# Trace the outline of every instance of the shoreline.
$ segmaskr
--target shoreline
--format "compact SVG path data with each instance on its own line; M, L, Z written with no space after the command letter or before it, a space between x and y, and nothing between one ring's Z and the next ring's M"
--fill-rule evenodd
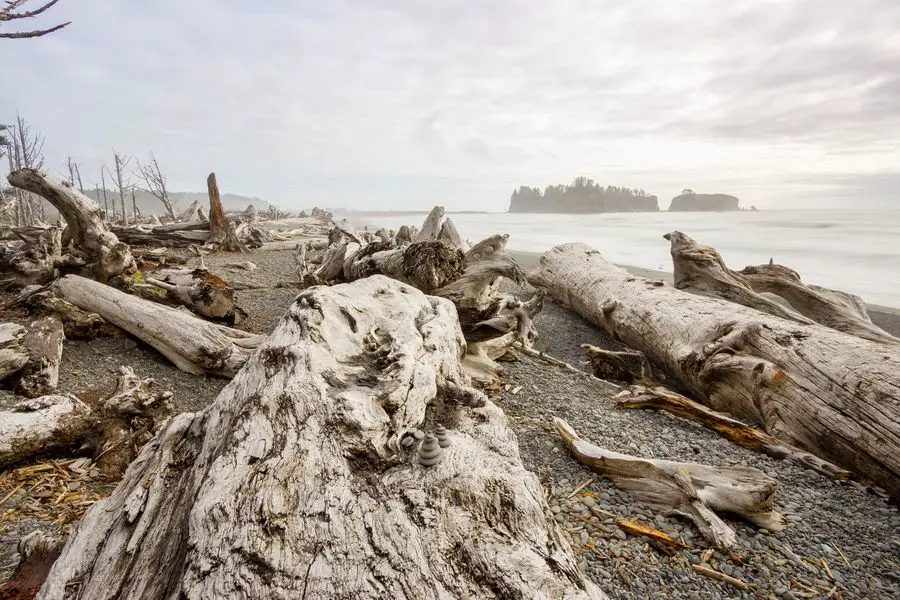
M866 307L872 322L892 335L900 337L900 308L889 307L881 305L866 303ZM661 280L673 286L673 272L659 270L614 263L634 275L650 279ZM508 250L509 254L513 256L523 269L527 272L536 267L540 258L543 253L537 252Z

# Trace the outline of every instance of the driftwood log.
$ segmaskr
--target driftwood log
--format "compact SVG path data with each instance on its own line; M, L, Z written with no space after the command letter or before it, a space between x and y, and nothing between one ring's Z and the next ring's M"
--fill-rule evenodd
M386 244L379 242L370 243L345 259L343 274L346 281L353 281L375 274L381 274L411 285L424 292L429 294L460 277L465 269L463 252L438 241L422 241L396 248L385 248Z
M14 571L6 582L0 585L0 600L32 600L39 591L51 567L65 545L65 538L49 534L39 530L26 536L20 540L17 548L19 556L19 561Z
M789 460L796 463L805 469L813 470L835 480L844 481L851 479L853 475L848 471L798 448L787 444L760 430L694 401L672 390L657 385L652 387L635 386L629 390L634 396L621 398L616 405L618 409L647 409L662 410L687 420L701 424L711 429L730 441L742 447L764 453L775 458Z
M638 500L665 514L677 514L691 519L706 538L717 547L724 550L733 549L737 544L736 533L715 512L722 512L739 516L761 527L774 531L785 529L784 519L773 507L773 498L778 482L757 469L746 467L715 467L702 464L643 458L618 453L597 446L580 438L574 429L562 419L554 416L554 423L563 442L576 459L590 467L633 495Z
M56 390L59 378L59 369L63 350L64 334L63 325L59 319L49 316L36 320L29 325L28 330L22 342L22 347L28 355L28 362L12 377L13 387L17 393L28 398L32 398L50 393Z
M138 338L157 350L181 370L194 374L207 374L231 378L241 368L255 348L262 342L263 337L200 319L187 311L170 307L137 297L85 278L71 275L62 278L54 284L60 297L88 312L94 313Z
M144 276L144 281L151 285L165 290L168 300L187 307L200 316L211 319L223 319L234 315L235 310L234 289L223 279L210 273L207 269L160 269Z
M13 323L0 323L0 381L18 371L28 363L29 356L26 350L22 347L22 343L26 335L27 331L23 326Z
M701 245L682 232L674 231L663 236L670 241L674 270L674 282L676 288L694 293L720 298L759 310L780 317L807 324L815 322L852 335L879 342L900 343L899 339L876 327L860 307L861 301L848 294L820 288L814 289L803 284L796 272L779 265L766 265L746 268L739 272L729 269L720 255L714 248ZM790 303L790 309L763 294L774 294Z
M135 269L135 263L127 245L121 242L108 228L102 211L98 204L77 190L72 185L44 172L29 168L22 168L9 173L8 180L12 185L43 197L60 212L67 224L66 232L74 247L67 261L79 265L84 264L83 269L98 281L104 282L123 273L132 273Z
M100 471L109 477L118 478L135 456L137 448L168 418L172 409L170 392L156 390L154 380L138 378L130 367L121 367L115 392L103 401L87 403L71 395L49 395L19 402L11 410L0 412L0 469L40 456L52 455L76 450L92 454Z
M606 597L576 567L573 552L548 519L541 484L521 463L515 438L501 410L469 385L459 365L463 341L451 302L426 296L412 287L378 275L349 284L308 289L298 297L274 332L212 405L200 413L178 415L144 448L110 498L90 508L58 558L40 592L39 599L190 598L372 599L503 598L585 599ZM433 430L440 424L447 428L450 447L441 449L428 434L420 449L406 441L413 429Z
M900 343L900 339L886 332L872 323L861 298L845 292L804 284L796 272L784 266L772 264L771 265L749 266L738 272L749 284L753 290L759 293L771 293L785 299L800 313L818 323L849 334L879 342Z
M645 353L650 360L710 407L759 426L766 432L877 483L895 497L900 497L900 346L877 343L815 324L806 325L775 317L723 300L683 292L666 285L632 275L604 260L598 252L583 244L565 244L546 252L530 281L589 321L609 331L628 346Z

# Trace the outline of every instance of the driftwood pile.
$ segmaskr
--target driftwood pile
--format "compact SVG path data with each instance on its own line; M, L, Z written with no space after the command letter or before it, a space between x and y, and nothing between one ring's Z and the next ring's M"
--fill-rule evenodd
M804 284L792 270L773 264L731 272L714 250L671 232L676 288L630 275L581 244L562 245L545 254L537 271L527 276L506 251L508 236L500 233L472 245L439 206L418 227L364 231L324 213L284 223L296 228L273 235L255 209L229 216L222 209L214 174L208 180L210 209L191 205L176 223L110 228L96 203L46 173L25 169L10 174L10 182L44 197L62 213L67 226L21 231L3 246L0 271L12 305L31 311L28 323L0 323L0 378L23 399L0 414L0 467L25 478L22 464L39 457L77 454L74 473L97 472L120 482L103 503L89 508L69 539L32 535L21 542L22 563L0 595L29 590L39 598L251 597L294 598L604 598L576 567L573 552L551 519L538 479L524 468L505 415L475 384L490 390L502 373L496 359L516 351L550 360L532 347L538 335L533 323L546 295L556 298L634 349L617 353L586 345L593 375L622 384L619 407L661 409L710 427L737 444L795 461L835 479L873 481L900 497L900 344L869 321L857 297ZM580 438L572 425L555 418L556 431L571 454L656 510L690 518L711 544L726 552L738 543L724 513L774 531L786 526L772 505L778 482L756 469L686 463L615 453ZM116 328L147 343L184 372L233 379L212 404L198 413L172 414L171 394L123 366L114 392L101 398L55 394L64 339L97 335ZM242 250L279 241L294 248L300 294L270 336L241 331L233 286L204 267L205 252ZM653 375L662 370L696 400L664 387ZM179 267L186 258L167 249L188 248L199 257L200 268ZM647 528L641 533L665 541L663 533Z

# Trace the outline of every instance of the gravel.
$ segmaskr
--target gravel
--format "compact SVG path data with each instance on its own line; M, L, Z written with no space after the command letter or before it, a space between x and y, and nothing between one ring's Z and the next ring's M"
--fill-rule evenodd
M880 498L850 485L841 485L797 466L740 448L701 426L664 413L616 410L609 386L525 356L518 362L505 363L507 384L495 400L505 411L519 439L521 456L526 466L541 476L547 487L551 514L573 544L583 570L613 598L690 598L825 597L833 590L844 598L900 598L900 513ZM746 522L726 519L738 532L739 548L729 556L714 550L707 558L708 545L689 520L657 514L571 458L551 427L553 415L565 419L586 439L612 450L644 456L721 465L744 465L762 469L780 482L774 503L789 521L786 532L765 532ZM613 349L612 341L584 321L551 302L536 319L536 326L542 338L537 347L572 364L580 360L583 341ZM647 540L628 535L615 525L615 518L632 518L673 535L691 547L668 556L647 544ZM701 564L754 586L746 591L692 571L691 566ZM592 482L572 495L586 480Z

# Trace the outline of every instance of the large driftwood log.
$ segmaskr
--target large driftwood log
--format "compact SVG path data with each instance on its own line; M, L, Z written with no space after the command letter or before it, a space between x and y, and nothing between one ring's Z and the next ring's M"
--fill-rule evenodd
M7 252L0 252L0 272L10 274L0 281L0 288L4 288L34 285L42 285L48 283L57 277L60 268L74 263L83 266L80 261L74 261L69 257L62 257L62 230L57 227L52 227L40 231L32 238L24 238L24 243L17 249Z
M94 278L104 282L121 274L134 272L135 264L127 246L119 241L115 234L110 231L104 218L103 212L97 203L78 191L70 184L60 180L44 172L29 168L22 168L8 174L8 181L15 186L43 197L59 211L67 223L67 231L79 256L73 258L83 259Z
M2 323L0 326L0 381L20 370L29 361L29 355L22 346L22 342L28 331L20 325L12 323Z
M874 341L893 343L900 343L900 339L889 334L872 323L865 309L865 305L859 297L843 292L802 283L799 274L784 266L772 264L746 267L738 273L749 283L753 290L759 293L773 293L785 299L799 312L816 322L839 331Z
M16 392L28 398L32 398L53 392L58 384L60 363L63 349L64 335L63 326L60 320L54 317L44 317L31 323L21 345L29 357L28 362L13 376L13 384Z
M847 294L821 288L813 289L801 283L798 274L780 265L766 265L746 268L739 272L729 269L720 255L714 248L701 245L680 231L673 231L663 236L671 242L675 287L682 290L727 300L780 317L807 324L815 322L852 335L879 342L900 343L900 340L874 325L868 317L860 315L860 301ZM789 308L761 294L775 294L790 303Z
M103 401L89 404L71 395L50 395L20 402L9 411L0 412L0 468L4 468L38 456L51 455L76 450L89 453L97 458L97 465L104 474L111 477L119 477L136 454L136 450L153 432L168 418L172 409L170 392L156 390L153 379L139 379L130 367L121 367L115 392Z
M632 275L604 260L597 251L583 244L565 244L547 252L530 280L591 322L606 329L629 346L640 351L712 408L759 425L768 433L880 484L894 497L900 497L900 349L897 345L876 343L817 325L805 325L781 319L731 302L688 293Z
M166 306L134 296L85 278L69 275L58 280L55 285L61 297L82 309L99 315L109 322L134 335L161 353L180 369L193 374L208 374L232 378L264 337L203 320L186 311Z
M757 469L746 467L715 467L701 464L635 457L599 447L580 438L574 429L562 419L554 417L554 423L563 442L576 459L614 481L616 485L630 492L637 499L666 514L677 514L691 519L705 537L719 548L725 550L734 548L737 543L736 533L715 512L723 512L737 515L759 526L775 531L783 530L786 526L783 518L773 507L773 498L778 483Z
M207 245L215 245L218 249L231 252L240 252L246 249L238 238L232 225L225 215L216 180L215 173L210 173L207 180L210 203L209 226L209 233Z
M21 539L18 545L19 561L14 571L8 580L0 586L0 600L32 600L39 591L52 566L65 544L65 538L45 533L38 530Z
M571 550L547 519L541 485L521 464L515 439L501 410L469 385L459 365L463 342L452 304L380 275L349 284L309 289L298 297L272 335L210 407L199 413L178 415L144 448L110 498L90 508L59 557L41 591L39 599L189 598L357 599L518 598L604 598L603 594L577 570ZM413 429L432 429L444 424L451 446L441 449L429 435L419 450L407 443Z

